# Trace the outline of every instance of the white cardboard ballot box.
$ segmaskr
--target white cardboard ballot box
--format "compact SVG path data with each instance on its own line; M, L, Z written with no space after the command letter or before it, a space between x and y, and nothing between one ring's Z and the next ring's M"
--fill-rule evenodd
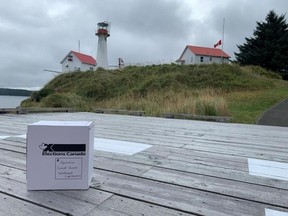
M27 126L27 172L26 176L27 180L27 190L54 190L77 189L88 189L92 179L93 165L94 127L94 123L89 121L40 121Z

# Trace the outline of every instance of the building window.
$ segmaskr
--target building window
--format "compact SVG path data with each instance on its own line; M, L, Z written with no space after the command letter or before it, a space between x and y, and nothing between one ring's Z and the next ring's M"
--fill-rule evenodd
M204 57L201 56L200 58L200 62L203 62Z
M191 57L191 63L193 63L193 57Z
M92 67L90 67L90 71L93 71L95 69Z
M212 57L210 57L210 61L212 61Z
M74 71L80 71L80 67L74 67Z

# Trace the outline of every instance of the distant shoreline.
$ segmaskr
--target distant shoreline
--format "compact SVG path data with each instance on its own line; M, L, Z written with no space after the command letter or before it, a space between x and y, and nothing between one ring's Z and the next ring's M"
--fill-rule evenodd
M4 88L0 88L0 95L5 96L27 96L27 97L31 96L31 95L33 91L21 89L14 89Z

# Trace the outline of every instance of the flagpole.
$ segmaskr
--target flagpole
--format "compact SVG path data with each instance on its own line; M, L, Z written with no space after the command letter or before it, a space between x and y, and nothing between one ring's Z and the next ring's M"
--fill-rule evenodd
M78 40L78 52L80 52L80 40Z
M222 36L222 50L223 52L224 44L224 37L225 23L225 16L223 19L223 23Z
M223 21L222 35L222 41L221 46L222 44L221 49L222 47L222 51L223 53L224 45L224 37L225 23L225 18L224 16ZM222 55L221 53L222 63L223 65L224 60Z

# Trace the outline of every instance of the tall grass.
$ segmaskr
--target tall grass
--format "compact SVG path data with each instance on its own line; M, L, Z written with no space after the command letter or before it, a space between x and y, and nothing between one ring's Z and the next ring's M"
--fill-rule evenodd
M228 108L224 97L220 95L212 89L205 89L198 91L183 91L176 93L171 90L167 91L151 92L144 96L132 94L122 96L108 100L101 101L96 103L95 106L103 108L109 108L131 110L140 110L145 111L145 115L156 116L160 116L165 113L179 113L188 114L211 115L215 116L219 115L223 116L228 115Z

